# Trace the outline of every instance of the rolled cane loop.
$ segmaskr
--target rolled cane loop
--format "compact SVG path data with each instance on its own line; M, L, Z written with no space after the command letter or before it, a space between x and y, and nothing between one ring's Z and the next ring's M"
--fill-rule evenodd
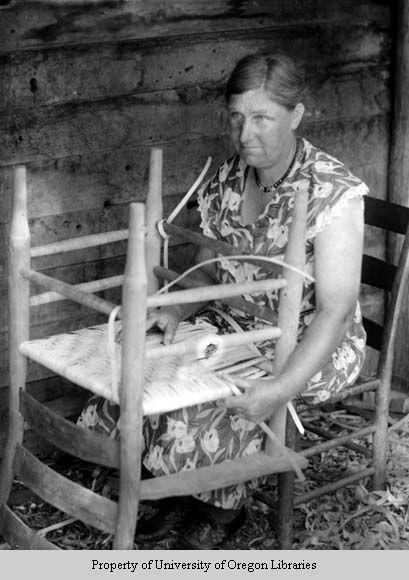
M164 240L163 255L163 266L168 269L169 239L169 235L165 231L163 225L165 223L172 223L177 216L200 185L210 166L212 161L211 157L208 158L201 172L193 184L170 214L167 219L160 220L157 224L157 229L159 233ZM167 286L165 282L164 290L162 291L167 292Z
M168 265L169 243L169 238L170 236L165 232L164 227L164 223L168 223L168 220L164 219L158 221L156 225L158 231L163 240L164 240L163 253L163 263L164 267L168 269L169 265Z
M177 284L182 279L189 275L194 271L207 265L225 260L243 260L247 261L250 259L276 264L282 267L284 267L296 273L313 283L315 282L315 278L305 271L291 265L281 259L250 254L237 254L239 255L223 256L209 259L201 262L193 266L184 272L179 276L157 291L156 295L165 292L171 287Z
M115 342L115 321L118 314L122 306L115 306L112 310L109 316L108 322L107 335L108 357L109 357L111 373L111 381L112 391L118 399L119 391L120 379L117 362Z

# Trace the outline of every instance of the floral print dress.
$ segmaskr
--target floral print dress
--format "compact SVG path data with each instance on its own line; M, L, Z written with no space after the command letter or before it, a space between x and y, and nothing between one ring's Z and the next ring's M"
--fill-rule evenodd
M237 248L238 252L249 251L253 254L282 259L286 248L296 192L308 187L309 195L305 244L307 272L314 275L314 239L339 213L351 199L360 198L367 193L367 187L347 170L343 164L302 139L297 157L287 178L281 185L255 221L248 225L242 225L241 214L245 184L250 168L236 155L223 163L212 180L199 193L199 208L201 216L201 227L205 235L227 242ZM145 467L156 476L192 469L251 454L260 450L264 442L264 433L258 425L239 417L215 402L182 409L165 414L145 417L143 430L145 441L143 460ZM363 365L365 349L365 332L363 328L359 304L357 304L354 316L342 342L322 369L310 380L303 396L316 401L322 401L355 381ZM84 426L112 437L119 437L119 410L117 406L99 397L92 396L78 421ZM239 261L222 259L216 266L216 275L221 283L258 280L273 275L262 267ZM199 499L225 509L239 509L258 482L251 481L197 495ZM305 282L300 315L299 340L315 315L314 283ZM222 306L245 330L255 328L267 321L250 316L239 310ZM277 291L243 297L259 306L277 312L278 304ZM274 359L274 341L256 345L267 358ZM224 320L213 313L203 313L227 332Z

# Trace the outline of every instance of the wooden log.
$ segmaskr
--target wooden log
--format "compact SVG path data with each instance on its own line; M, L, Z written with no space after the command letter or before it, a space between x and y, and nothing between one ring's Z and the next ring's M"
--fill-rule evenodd
M24 447L17 447L15 464L16 472L23 483L32 490L45 501L68 514L73 516L87 524L95 527L110 534L114 531L117 508L114 502L91 491L59 474L37 459Z
M75 154L79 156L92 152L107 152L150 145L154 143L170 142L183 138L212 139L215 135L224 136L227 145L227 135L223 129L226 121L224 102L219 87L213 91L195 91L187 104L183 95L175 99L175 91L166 91L154 97L150 94L118 97L93 103L68 104L57 107L49 107L4 113L0 118L0 132L4 133L1 154L0 166L66 157ZM317 106L318 119L307 116L304 122L304 133L313 135L325 126L325 132L336 130L340 133L340 124L367 123L379 116L384 117L389 113L388 101L374 101L374 107L364 115L361 104L357 107L355 95L349 93L340 97L344 109L348 110L348 119L343 119L333 106L327 108L325 116ZM94 132L95 122L100 126L100 131ZM133 123L129 124L129 118L133 118ZM341 140L338 134L336 141Z
M384 29L369 29L365 26L337 26L330 36L327 26L323 27L314 22L304 23L302 28L282 27L278 36L271 29L257 28L253 33L226 30L222 42L215 43L215 35L180 36L176 38L164 38L161 43L134 41L121 43L121 50L117 51L117 44L91 45L82 50L77 46L61 46L57 49L29 50L5 56L0 60L0 79L4 79L3 89L0 93L0 109L20 108L32 108L34 99L36 107L100 100L130 94L146 93L174 89L175 85L188 95L196 90L197 86L213 87L222 85L225 81L226 71L232 70L236 61L243 56L256 51L266 53L280 51L291 54L293 58L307 69L310 85L325 72L321 95L328 97L341 73L345 75L342 84L356 84L356 96L363 89L357 84L358 71L363 81L388 59L388 32ZM367 108L372 96L368 90L368 101L363 103L363 111ZM103 78L96 61L103 63L104 73ZM340 42L346 48L340 56L338 48ZM313 66L318 60L321 64L320 68ZM321 47L325 43L325 52ZM333 73L336 66L336 78Z
M141 473L141 456L143 447L142 432L142 408L144 365L147 282L145 260L145 221L144 206L140 204L130 204L130 214L129 237L127 259L123 285L122 372L120 394L121 415L120 419L121 431L120 458L120 485L119 502L114 541L114 549L132 549L138 511Z
M53 160L35 160L27 165L29 173L29 185L31 193L29 204L33 245L38 245L61 239L82 236L110 230L127 229L128 225L129 203L146 199L149 179L146 169L149 162L150 145L143 145L139 142L132 146L125 144L108 155L103 150L98 152L91 149L79 156L74 153L59 160L57 165ZM166 162L163 168L163 206L164 216L169 215L184 192L196 178L202 168L207 151L212 151L216 164L224 159L228 150L227 139L215 133L207 138L195 139L193 135L181 136L177 142L164 141L162 148ZM1 168L0 224L8 223L11 212L12 182L12 168ZM65 216L60 227L52 228L41 238L38 218L45 219L45 227L56 213L55 195L58 195L58 216ZM90 212L100 210L93 218L95 226L87 216ZM366 146L361 155L368 155ZM373 164L378 160L371 158Z
M31 193L29 207L33 245L38 245L59 239L91 234L98 232L128 227L128 204L133 201L141 201L145 199L148 186L146 167L149 157L149 146L143 146L138 142L135 146L125 145L110 152L108 158L104 151L89 150L78 156L73 152L70 156L59 159L58 164L49 159L43 161L35 160L27 166L29 173L29 185ZM350 169L365 180L374 196L386 198L386 184L388 133L389 128L385 117L362 118L360 123L339 119L336 125L326 127L325 123L304 128L311 141L345 162ZM168 216L182 194L193 182L201 170L206 153L211 151L215 167L232 153L227 136L218 132L208 137L197 138L182 131L177 142L165 140L161 143L166 161L163 170L164 216ZM8 223L12 194L12 172L9 167L1 171L0 224ZM184 225L185 213L178 218L178 225ZM57 194L59 216L54 217Z
M23 278L21 271L30 267L30 235L27 218L27 187L26 168L22 166L17 166L14 172L14 198L13 213L10 234L9 265L9 352L10 378L9 401L9 425L8 436L0 471L0 505L6 503L11 488L13 477L13 462L17 446L21 444L24 428L24 422L19 410L19 391L25 389L27 370L27 359L19 352L19 345L29 339L29 282Z
M358 24L368 26L372 23L384 27L389 21L389 7L385 1L375 3L370 12L364 2L341 4L335 0L309 0L303 4L303 10L299 11L278 0L270 0L233 6L226 0L209 3L186 0L163 4L158 0L152 0L148 3L139 1L131 2L94 5L90 8L89 3L77 2L74 10L71 2L58 2L54 0L49 2L11 3L3 7L0 31L0 50L4 52L13 51L19 52L24 48L47 49L64 45L79 46L78 51L83 51L96 44L100 50L112 43L131 41L143 45L170 45L181 37L186 44L186 35L190 35L192 45L196 37L216 40L224 37L227 32L240 32L251 37L260 29L267 28L271 37L282 34L285 27L293 28L297 25L302 29L311 26L311 22L319 26L329 25L331 29L338 24L348 29ZM365 47L360 48L359 55L363 52ZM350 47L346 43L345 52Z
M161 245L161 237L156 226L163 216L162 199L162 149L156 148L151 149L149 172L149 186L146 204L146 226L147 230L146 239L146 266L148 285L148 295L154 294L159 288L159 282L153 271L154 267L160 265Z

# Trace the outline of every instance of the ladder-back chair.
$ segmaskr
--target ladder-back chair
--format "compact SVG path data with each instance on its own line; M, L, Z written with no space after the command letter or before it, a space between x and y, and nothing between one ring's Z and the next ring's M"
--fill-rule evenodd
M271 421L269 427L273 431L264 451L239 459L176 474L141 481L141 471L144 363L147 355L145 325L147 308L176 303L189 303L206 299L228 299L247 292L281 288L278 326L265 329L270 338L280 336L280 327L285 329L277 343L277 366L283 365L295 345L303 278L292 270L284 269L285 280L270 280L243 285L237 284L219 285L155 294L157 287L152 271L169 280L173 273L159 267L160 240L156 230L156 222L161 219L161 150L151 151L150 180L145 224L145 209L143 204L131 204L129 230L122 230L77 238L31 248L27 214L26 168L20 165L14 169L14 204L10 235L9 299L10 369L9 433L0 472L0 534L13 546L28 549L53 549L54 545L26 525L7 504L14 476L49 504L87 524L114 535L113 548L129 550L133 547L139 500L153 500L176 495L188 495L222 487L271 473L304 468L309 461L283 446L286 409L281 409ZM41 341L29 341L29 307L57 299L69 299L110 316L116 306L93 293L122 283L122 308L118 315L122 320L121 378L119 392L121 436L117 441L83 428L55 413L26 392L27 361L29 357L56 372L59 358L52 348L44 355ZM77 286L69 285L31 269L31 260L37 257L115 242L129 238L125 272L122 279L93 281ZM34 456L24 445L24 423L58 448L83 460L119 470L119 501L115 502L61 475ZM296 204L286 257L287 263L302 269L304 261L303 233L305 225L306 193ZM173 233L207 246L215 241L164 223L167 233ZM66 367L58 373L88 389L87 377L78 377L77 369ZM30 281L45 288L49 291L30 298ZM263 329L239 340L250 343L263 337ZM159 357L174 352L174 345L159 347ZM231 247L218 244L218 253L232 253ZM98 356L99 349L94 347L93 355Z
M400 234L404 237L397 266L384 260L368 255L363 255L361 283L386 291L385 317L383 326L365 317L364 324L367 334L367 345L379 351L379 356L376 375L370 378L360 377L354 385L333 396L319 406L335 404L370 392L375 393L374 415L367 425L338 436L328 431L303 420L303 425L306 430L320 436L323 440L300 452L306 459L344 444L368 456L368 449L355 443L356 440L372 436L372 465L358 470L352 474L299 495L294 495L294 478L290 472L278 475L278 525L281 549L292 549L293 523L293 508L348 485L353 484L365 478L372 478L372 489L382 489L385 483L388 442L388 427L389 407L396 333L409 270L409 208L367 196L365 200L365 224L395 234ZM287 444L295 449L297 434L290 421L287 426ZM298 406L302 417L302 404Z

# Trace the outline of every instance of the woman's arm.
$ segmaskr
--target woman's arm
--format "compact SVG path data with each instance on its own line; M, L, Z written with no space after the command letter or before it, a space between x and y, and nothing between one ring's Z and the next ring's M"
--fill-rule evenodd
M147 317L146 326L147 330L154 326L156 326L164 332L164 336L163 340L164 344L169 344L172 342L178 326L181 321L191 316L203 308L207 302L199 302L201 303L182 304L155 309L149 312ZM212 274L213 270L209 267L196 270L195 275L195 279L206 285L214 284L214 279ZM194 262L197 264L210 258L214 257L214 253L205 248L200 248L195 256Z
M304 390L309 379L324 366L345 336L349 321L354 312L359 293L363 242L363 216L361 199L355 199L350 201L324 230L315 237L315 273L316 313L311 323L306 329L302 339L287 362L280 375L273 380L236 381L239 387L254 386L241 396L229 397L225 402L227 407L235 410L246 418L255 422L259 422L271 416L276 408L282 405Z

